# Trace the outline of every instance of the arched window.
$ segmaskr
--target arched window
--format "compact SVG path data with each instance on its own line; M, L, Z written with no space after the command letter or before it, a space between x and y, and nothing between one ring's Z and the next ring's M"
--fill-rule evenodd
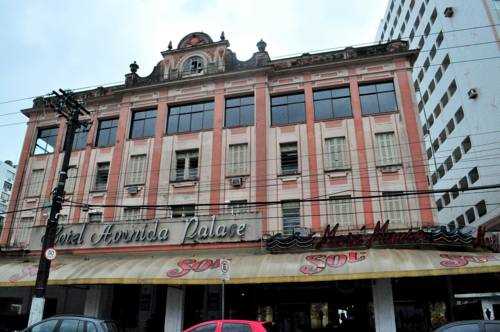
M183 67L183 74L198 74L203 72L204 64L203 58L199 56L192 56L184 62Z

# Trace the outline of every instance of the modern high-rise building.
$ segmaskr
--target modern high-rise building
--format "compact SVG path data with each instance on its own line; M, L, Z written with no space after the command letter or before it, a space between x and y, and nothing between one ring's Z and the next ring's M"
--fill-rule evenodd
M16 171L16 167L12 163L12 162L8 160L4 162L0 160L0 231L3 227L3 223L5 218L5 212L7 211L8 205L10 199Z
M462 188L496 184L500 175L500 114L499 110L500 74L500 0L391 0L376 35L378 41L397 39L409 40L410 48L421 50L413 67L412 78L415 89L429 167L429 180L435 189ZM438 210L438 223L448 224L450 228L461 228L469 225L476 226L488 224L488 228L498 228L500 224L500 194L498 190L437 194L435 199Z

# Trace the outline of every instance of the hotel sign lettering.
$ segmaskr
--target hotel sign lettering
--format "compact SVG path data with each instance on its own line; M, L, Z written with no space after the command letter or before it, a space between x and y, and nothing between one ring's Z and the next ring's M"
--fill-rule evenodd
M194 217L183 220L177 219L159 219L152 221L95 223L62 224L58 226L55 243L56 248L70 249L128 246L179 245L186 244L255 241L260 240L261 228L260 214L239 214L237 215L226 215L206 217ZM40 249L43 238L44 227L35 227L32 231L29 249L34 250Z

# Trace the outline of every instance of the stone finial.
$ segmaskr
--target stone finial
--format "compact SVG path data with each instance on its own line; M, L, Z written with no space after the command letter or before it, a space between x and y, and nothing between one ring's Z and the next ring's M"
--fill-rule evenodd
M223 30L220 36L220 40L223 41L225 40L225 35Z
M172 45L172 41L169 41L168 48L168 50L172 50L173 46Z
M261 52L265 52L266 47L267 45L263 40L262 38L256 45L260 53Z
M139 69L139 65L138 65L135 60L131 65L130 63L130 69L131 73L136 74L137 70Z

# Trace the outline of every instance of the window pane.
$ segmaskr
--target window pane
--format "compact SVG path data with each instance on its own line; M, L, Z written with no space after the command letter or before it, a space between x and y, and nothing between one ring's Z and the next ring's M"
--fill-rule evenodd
M52 320L50 320L46 321L34 326L30 331L31 332L51 332L55 331L55 328L58 322L58 320L54 319Z
M380 112L389 112L394 111L397 109L396 100L394 92L386 92L382 93L379 93L378 95L380 108Z
M253 105L254 103L254 97L252 96L248 96L250 97L245 97L241 98L241 105Z
M110 129L99 130L97 141L97 146L99 147L103 147L108 146L108 142L110 141Z
M389 82L387 83L381 83L376 85L377 92L383 92L390 91L394 91L394 87L393 82Z
M178 132L186 132L190 131L190 121L191 115L189 114L181 114L179 118L179 123Z
M150 118L146 120L145 119L144 132L144 137L153 137L155 134L155 126L156 118Z
M133 122L132 127L133 125L132 129L131 138L139 138L143 136L144 128L144 120L139 120L141 121Z
M191 331L193 332L215 332L216 330L216 324L211 323L211 324L204 325L196 328Z
M226 120L225 118L226 123L226 127L232 127L239 126L240 122L239 115L240 115L239 108L231 108L226 110Z
M332 91L330 90L325 90L323 91L317 91L313 93L314 100L326 99L330 99L332 95Z
M278 97L272 97L271 99L271 103L273 106L276 105L282 105L287 103L287 97L285 96L282 96Z
M203 112L199 112L197 113L193 113L191 119L191 131L198 131L202 129L203 129Z
M359 86L359 93L362 94L375 93L376 91L375 85L371 84L369 85L363 85Z
M213 127L213 111L204 111L203 124L203 128L206 129L212 129Z
M235 323L224 323L223 325L222 332L252 332L249 325L245 324Z
M179 117L178 115L170 115L168 121L167 133L170 134L177 132L178 125L178 121Z
M169 114L172 115L181 113L180 112L180 108L178 107L171 107L170 110Z
M242 99L238 98L230 98L232 99L227 99L226 102L226 107L231 107L240 106L240 100Z
M361 105L362 109L362 114L366 115L378 113L378 102L377 95L373 94L371 95L365 95L360 96Z
M206 110L213 110L214 108L214 102L206 102L204 103L203 104L203 109Z
M287 112L287 111L286 107L278 106L280 107L272 107L272 124L275 125L279 125L288 123Z
M320 100L314 101L314 105L315 119L318 120L330 119L333 118L331 99L322 99L324 100Z
M301 94L288 95L287 98L287 102L290 103L295 103L304 102L304 94L301 93Z
M333 106L334 118L343 117L348 117L352 116L350 98L341 98L339 99L334 99L332 100Z
M253 125L254 123L254 106L252 103L251 105L243 106L240 109L240 125L244 126L247 125Z
M350 90L347 86L346 88L341 88L333 89L332 91L332 95L334 98L345 97L349 97L350 95Z
M75 319L64 319L59 327L59 332L76 332L80 329L78 329L79 321ZM80 330L83 331L83 328Z
M304 103L299 103L297 104L290 104L288 105L289 119L289 123L294 123L305 122L305 107Z

